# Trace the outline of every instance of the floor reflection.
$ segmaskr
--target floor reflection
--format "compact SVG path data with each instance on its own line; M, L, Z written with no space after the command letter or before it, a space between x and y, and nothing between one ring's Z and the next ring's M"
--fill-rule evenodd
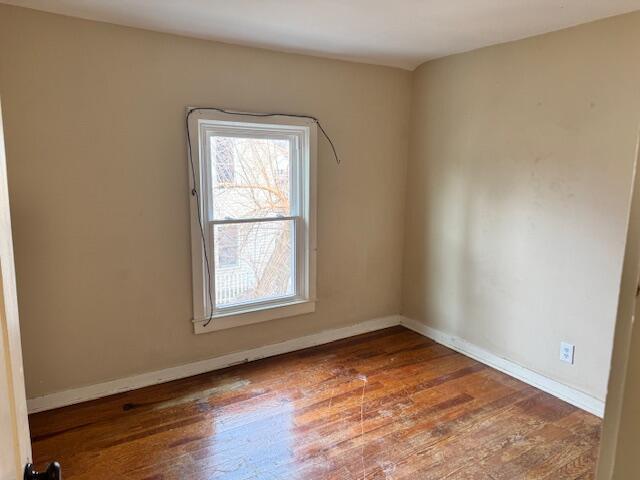
M294 474L294 415L295 409L292 402L287 399L279 399L278 401L270 400L253 403L248 409L219 415L214 418L215 435L212 439L212 455L209 460L210 466L217 474L216 478L233 479L291 479L296 478Z

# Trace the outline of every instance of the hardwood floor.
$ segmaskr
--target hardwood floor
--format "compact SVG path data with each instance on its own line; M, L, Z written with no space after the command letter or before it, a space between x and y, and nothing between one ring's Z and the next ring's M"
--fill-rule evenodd
M232 480L295 479L427 479L442 480L592 479L599 439L600 420L549 395L399 326L313 348L30 416L35 461L40 466L57 458L62 464L64 480L75 479L227 479Z

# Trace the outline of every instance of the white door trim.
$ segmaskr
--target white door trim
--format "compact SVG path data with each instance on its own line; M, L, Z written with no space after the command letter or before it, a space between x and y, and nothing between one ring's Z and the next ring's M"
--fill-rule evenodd
M31 448L27 414L18 310L9 200L1 105L0 108L0 277L0 478L22 478L25 465L31 461Z

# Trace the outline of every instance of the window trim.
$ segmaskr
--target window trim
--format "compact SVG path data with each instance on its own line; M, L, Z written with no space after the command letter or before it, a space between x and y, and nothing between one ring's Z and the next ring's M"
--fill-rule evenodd
M195 171L195 180L189 165L189 180L197 189L200 194L200 206L195 196L190 195L193 308L194 333L203 333L308 313L315 311L316 291L316 185L317 125L312 119L282 116L252 117L209 110L194 110L189 117L188 126L190 133L192 158ZM291 217L278 217L277 220L294 219L296 237L305 239L295 257L297 263L302 262L303 274L298 276L297 295L243 306L226 307L214 312L213 320L205 327L209 317L209 301L207 272L198 216L199 211L203 222L211 272L212 282L215 282L214 257L211 229L216 227L209 221L211 204L202 176L210 174L203 159L207 155L202 147L205 139L201 136L204 127L214 131L216 126L248 131L267 127L289 133L304 131L303 137L308 143L308 148L300 148L300 170L290 174L297 175L297 181L291 184L293 189L295 185L304 190L295 194L300 197L299 211L292 213ZM215 224L224 224L226 220L217 220ZM233 223L241 223L234 219Z

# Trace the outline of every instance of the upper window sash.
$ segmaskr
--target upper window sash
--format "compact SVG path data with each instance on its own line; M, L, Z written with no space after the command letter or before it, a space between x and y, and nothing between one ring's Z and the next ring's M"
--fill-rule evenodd
M201 141L200 150L204 163L200 166L203 177L203 202L206 206L205 217L208 221L213 221L231 218L236 219L274 217L292 217L305 215L304 201L301 197L305 195L305 177L304 164L307 160L303 157L305 150L305 142L308 135L308 127L293 126L285 129L280 126L267 125L260 128L252 127L240 128L202 122L200 126L200 135ZM217 163L217 158L211 158L213 154L211 146L214 138L237 138L240 144L243 139L260 139L287 142L288 146L288 184L287 195L288 207L277 212L271 212L265 211L258 215L241 215L227 216L224 208L216 206L215 187L218 177L215 167ZM236 164L234 178L236 188L242 189L242 184L238 182L241 176ZM257 184L255 190L267 189L268 185ZM210 189L206 187L210 181Z

